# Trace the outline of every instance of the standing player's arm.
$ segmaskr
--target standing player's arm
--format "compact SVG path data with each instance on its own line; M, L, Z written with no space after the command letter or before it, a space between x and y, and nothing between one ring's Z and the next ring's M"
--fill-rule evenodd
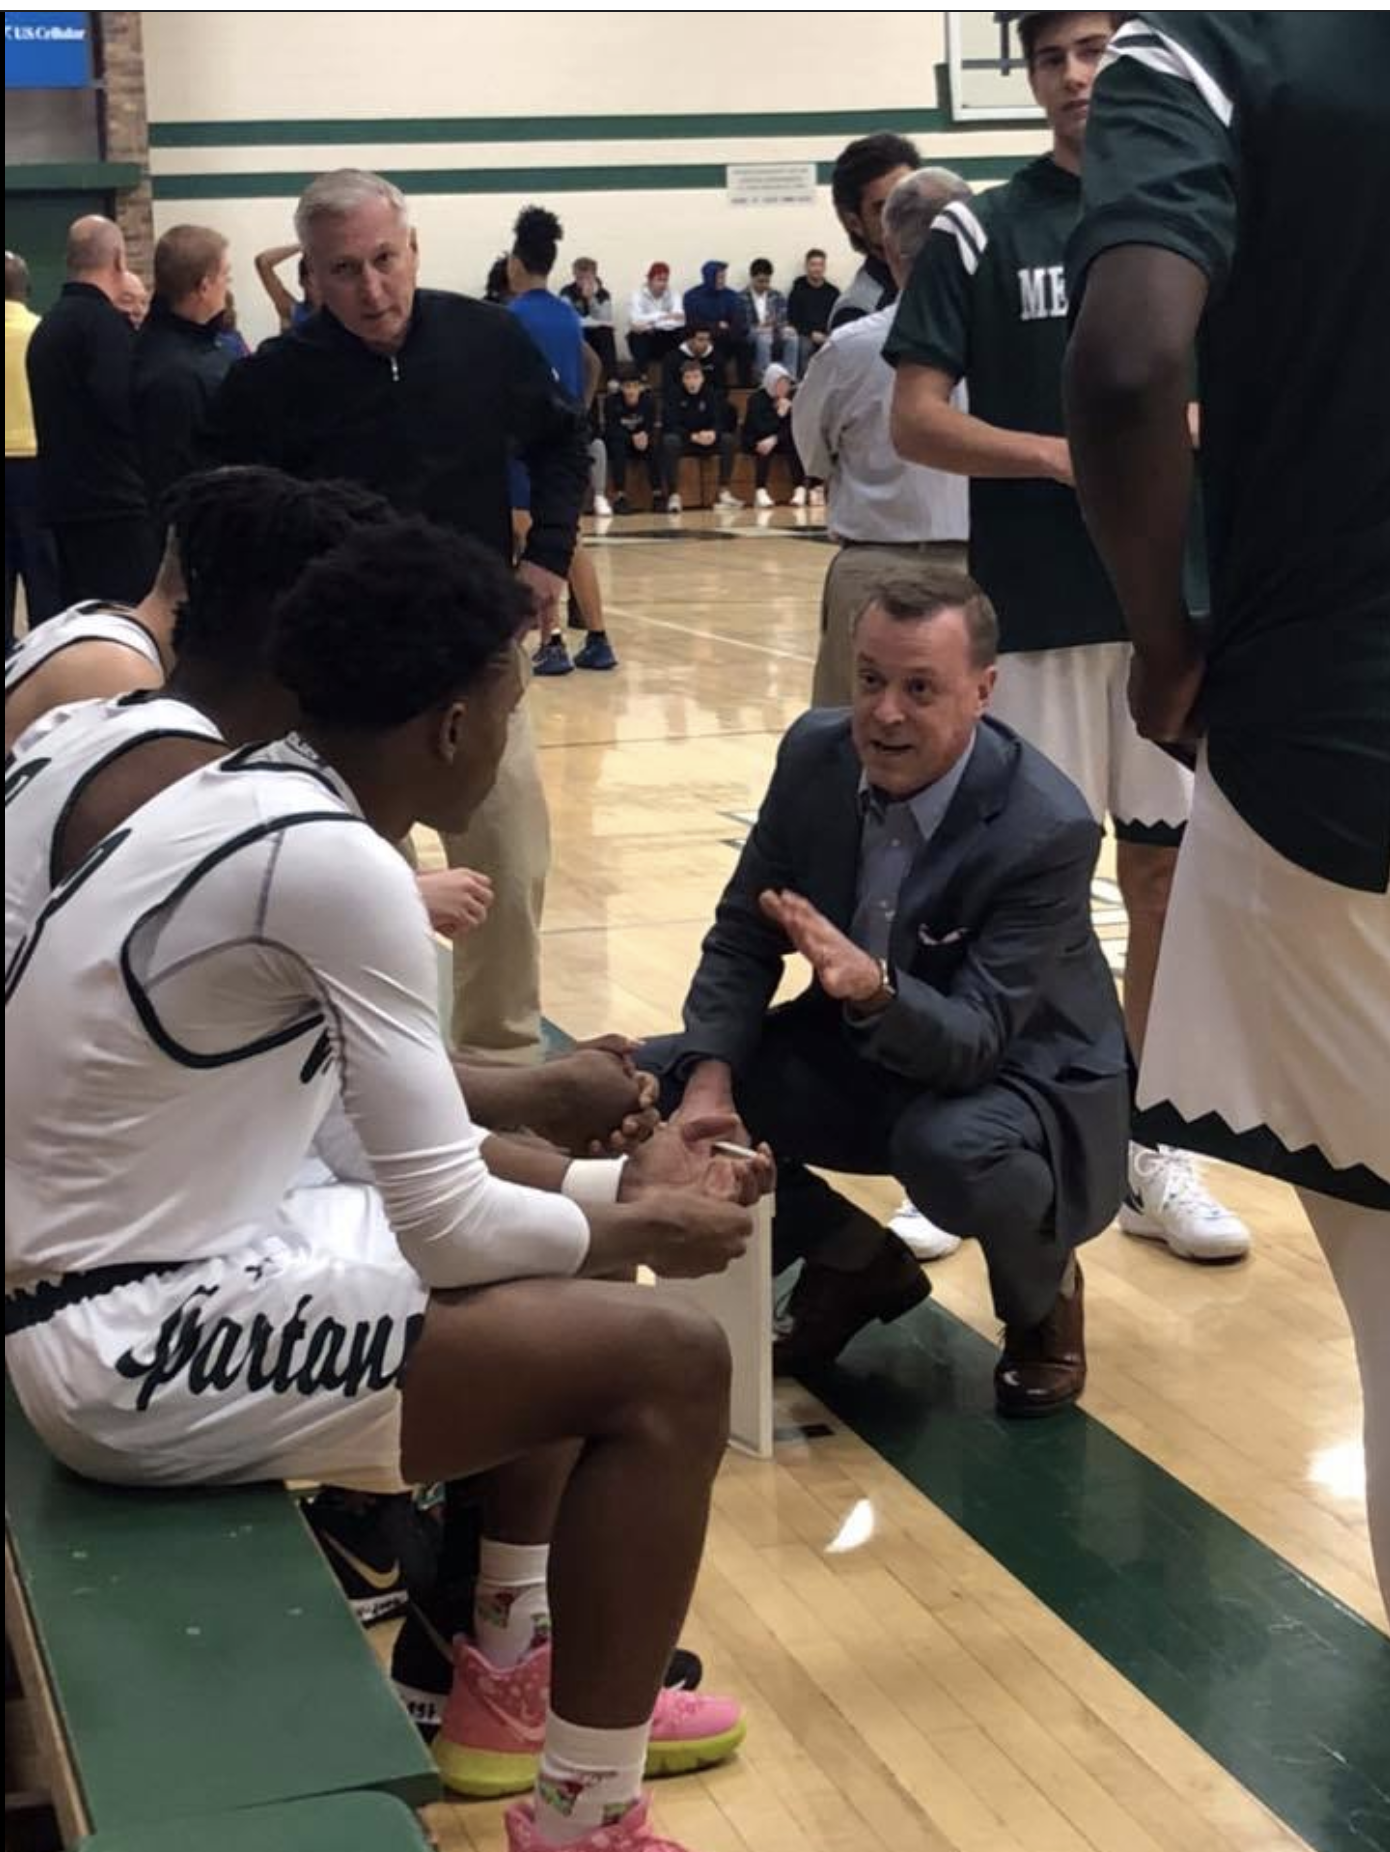
M1231 132L1233 75L1215 14L1183 15L1180 39L1137 17L1117 31L1095 86L1088 123L1082 216L1068 247L1068 293L1075 320L1063 386L1084 514L1118 594L1137 651L1129 698L1140 732L1161 741L1191 735L1203 670L1201 650L1182 598L1182 544L1188 518L1193 455L1187 415L1194 341L1209 298L1220 295L1235 257L1239 218L1238 155Z
M537 347L516 320L508 316L502 336L506 349L496 357L505 370L508 433L530 478L532 519L522 563L562 581L567 577L577 538L580 515L589 477L587 421L580 407L564 393Z
M1070 485L1073 479L1067 441L1061 437L1002 429L950 403L957 380L940 368L902 361L898 365L892 404L892 436L896 451L909 461L965 476L1005 478L1040 478Z
M1193 459L1190 408L1191 353L1208 292L1207 276L1186 257L1152 246L1129 243L1103 252L1091 265L1065 368L1064 393L1079 494L1087 525L1114 584L1138 653L1162 674L1183 674L1200 653L1183 597L1183 556L1191 505Z

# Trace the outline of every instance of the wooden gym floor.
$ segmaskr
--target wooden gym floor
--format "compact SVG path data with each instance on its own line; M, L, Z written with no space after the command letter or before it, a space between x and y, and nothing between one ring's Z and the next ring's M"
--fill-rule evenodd
M703 1575L685 1637L705 1656L708 1686L738 1692L751 1712L747 1748L731 1766L660 1788L657 1821L699 1852L1343 1852L1390 1852L1390 1650L1366 1538L1357 1379L1346 1321L1292 1192L1263 1178L1213 1165L1212 1182L1255 1230L1254 1256L1236 1269L1201 1269L1111 1230L1087 1248L1090 1380L1083 1411L1042 1424L1005 1425L990 1412L994 1329L980 1254L971 1242L932 1270L935 1299L893 1327L863 1335L822 1383L779 1391L779 1444L771 1465L730 1456L720 1479ZM544 935L546 1013L570 1035L673 1028L701 937L766 781L780 734L807 702L826 552L818 527L781 509L773 516L627 516L591 532L620 670L535 683L530 697L552 812L555 851ZM430 1809L429 1824L445 1852L501 1852L501 1808L458 1804ZM1116 972L1123 973L1123 920L1105 862L1096 884L1097 921ZM864 1204L889 1214L900 1193L890 1181L849 1186Z

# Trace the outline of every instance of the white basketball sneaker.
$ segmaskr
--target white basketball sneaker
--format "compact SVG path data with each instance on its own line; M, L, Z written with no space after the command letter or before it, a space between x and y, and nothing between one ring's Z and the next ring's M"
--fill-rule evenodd
M1119 1211L1119 1225L1127 1234L1164 1241L1175 1255L1198 1262L1230 1261L1244 1257L1252 1246L1249 1228L1206 1189L1192 1155L1166 1146L1150 1148L1131 1142L1129 1149L1129 1191Z
M941 1259L956 1251L961 1244L961 1238L939 1228L918 1210L910 1199L905 1198L890 1220L888 1226L904 1243L918 1260L925 1262Z
M756 509L770 509L774 507L774 500L767 488L758 488L755 493L754 504Z

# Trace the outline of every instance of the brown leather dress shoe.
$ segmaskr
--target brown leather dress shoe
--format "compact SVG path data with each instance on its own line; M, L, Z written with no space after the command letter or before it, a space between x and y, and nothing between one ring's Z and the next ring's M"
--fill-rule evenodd
M1075 1283L1072 1295L1059 1294L1048 1317L1032 1328L1006 1327L1002 1354L994 1373L997 1411L1002 1415L1021 1419L1048 1416L1073 1404L1084 1389L1087 1370L1084 1337L1084 1289L1080 1263L1074 1263Z
M908 1248L897 1236L885 1230L884 1246L868 1266L853 1273L807 1262L796 1283L787 1306L787 1322L774 1343L773 1364L777 1374L794 1373L830 1364L863 1327L876 1318L888 1324L930 1296L931 1284Z

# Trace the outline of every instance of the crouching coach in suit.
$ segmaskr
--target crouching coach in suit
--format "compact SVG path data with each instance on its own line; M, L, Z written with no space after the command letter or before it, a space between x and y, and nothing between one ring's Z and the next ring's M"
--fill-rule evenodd
M1125 1047L1115 989L1090 922L1090 889L1100 832L1078 790L1038 751L987 715L998 636L993 608L971 579L939 570L886 578L856 621L853 707L808 713L788 731L754 829L720 903L684 1006L684 1034L646 1043L643 1062L663 1077L663 1109L678 1119L733 1112L749 1141L768 1140L780 1161L774 1239L777 1266L804 1258L776 1355L780 1369L801 1370L831 1360L871 1318L893 1319L928 1295L928 1281L900 1241L805 1168L894 1175L932 1222L981 1241L1005 1338L994 1381L1001 1413L1044 1415L1074 1402L1085 1381L1082 1281L1074 1250L1108 1224L1124 1191L1129 1108ZM808 960L814 981L794 1002L768 1009L791 951Z

